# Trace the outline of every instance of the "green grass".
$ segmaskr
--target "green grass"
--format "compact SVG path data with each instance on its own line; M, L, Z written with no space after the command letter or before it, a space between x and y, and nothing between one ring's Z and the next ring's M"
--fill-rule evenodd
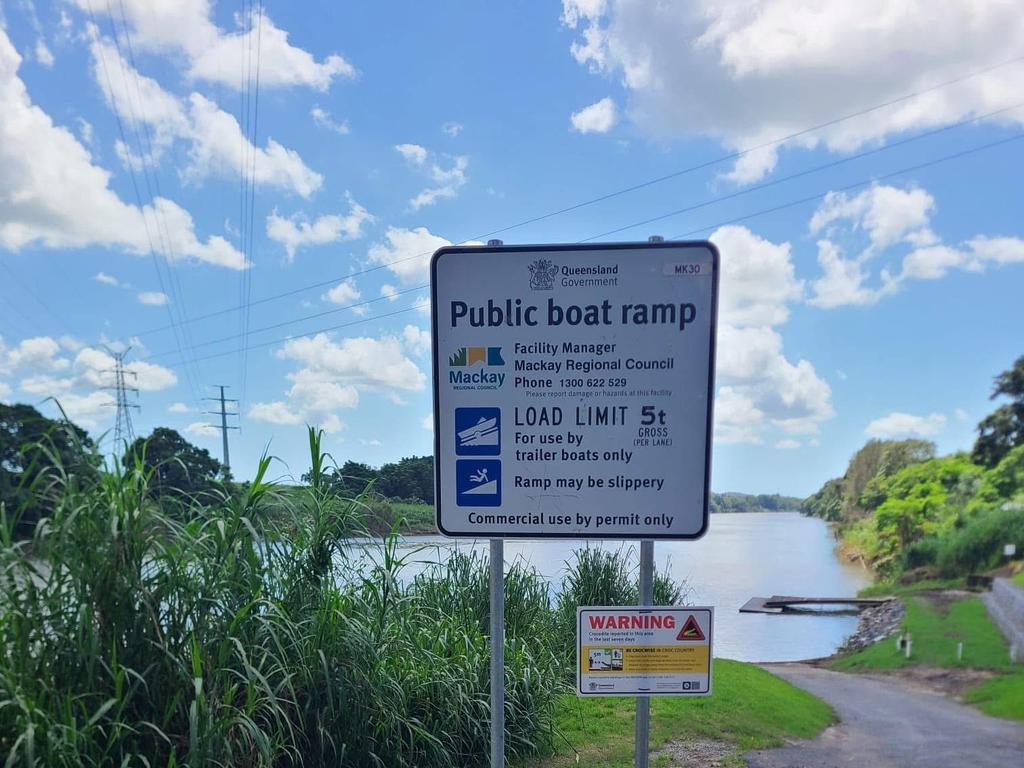
M907 610L902 627L902 631L909 631L913 639L911 660L906 659L904 651L896 649L895 638L888 638L866 648L833 661L832 668L848 672L889 671L917 665L947 668L981 669L994 671L999 675L967 692L965 700L994 716L1024 720L1024 673L1019 665L1011 665L1007 644L999 629L990 619L982 601L974 596L949 603L948 610L943 610L925 596L907 596L905 602ZM955 656L958 642L964 642L963 658L958 661Z
M785 738L812 738L836 719L830 707L822 701L757 667L739 662L717 659L714 663L713 694L707 698L653 698L651 706L651 750L657 750L668 742L695 739L723 741L736 746L732 764L741 765L739 755L747 750L780 745ZM581 699L567 694L556 705L556 725L563 737L553 755L520 763L531 768L556 768L578 764L606 768L626 768L633 765L634 700L630 698Z
M1024 587L1024 571L1021 572L1012 577L1012 581L1016 584L1020 586Z
M907 611L901 629L912 634L912 658L907 660L903 651L897 650L894 638L889 638L832 662L833 668L848 671L888 670L920 664L942 667L967 667L1000 670L1011 669L1007 645L999 630L990 619L980 598L971 597L951 603L947 614L940 610L925 597L908 597L905 601ZM964 645L963 659L958 662L956 658L957 643L962 641Z
M890 581L880 581L863 588L858 594L863 597L894 596L904 596L913 595L925 590L961 589L965 587L966 580L962 578L952 578L950 579L941 579L925 580L906 584Z
M390 506L396 519L405 519L405 524L401 530L405 533L436 533L435 516L434 506L430 504L419 504L400 502L391 502Z
M965 700L975 705L982 711L992 716L1010 719L1024 720L1024 671L993 678L970 691L965 695Z

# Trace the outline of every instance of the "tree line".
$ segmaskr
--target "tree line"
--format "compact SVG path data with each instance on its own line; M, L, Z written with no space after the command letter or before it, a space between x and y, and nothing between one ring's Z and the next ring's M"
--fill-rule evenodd
M996 377L990 399L1004 401L978 424L978 436L971 451L937 457L934 443L922 440L871 440L852 457L843 476L831 479L803 503L803 512L838 524L846 553L863 558L884 576L934 577L963 575L998 565L1005 544L1016 544L1018 551L1024 551L1024 355Z

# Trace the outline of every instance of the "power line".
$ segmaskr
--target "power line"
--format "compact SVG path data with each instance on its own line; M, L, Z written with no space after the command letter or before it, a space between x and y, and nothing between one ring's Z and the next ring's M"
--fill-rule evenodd
M146 236L148 248L158 278L158 282L162 292L167 293L164 281L145 210L141 194L131 158L128 156L126 164ZM130 152L130 146L118 108L110 74L102 47L99 45L99 55L101 67L110 97L113 104L113 111L122 143L126 150ZM196 391L188 365L187 358L182 348L181 335L170 306L165 304L176 344L184 361L183 367L194 398ZM99 31L91 1L88 2L88 12L93 26ZM154 215L157 209L153 205ZM112 29L114 23L111 16ZM129 104L129 111L132 111Z
M1024 103L1009 107L912 137L907 138L896 143L879 147L836 160L725 195L710 198L702 202L629 224L579 240L580 243L593 241L610 235L700 209L716 203L739 197L871 155L891 149L1014 109L1019 109ZM395 296L427 288L430 284L421 284L395 293L390 297L381 297L362 301L253 329L251 333L258 333L300 323L346 310L365 306ZM193 348L200 348L238 339L238 334L202 342ZM150 355L147 359L155 359L172 354L172 350ZM909 171L905 169L889 175L898 175ZM854 186L864 186L869 180ZM822 195L814 195L811 199L817 199Z
M1021 108L1024 103L1019 103L990 112L980 116L964 120L888 144L843 157L785 176L777 177L765 182L738 190L728 194L712 197L695 204L594 235L578 242L586 242L606 237L630 229L696 210L721 202L736 198L809 175L834 168L847 163L896 148L1001 114Z
M700 233L822 199L831 192L848 191L901 175L921 170L1016 141L1024 138L1024 132L1006 138L986 143L964 150L910 166L879 176L875 176L850 184L815 194L775 206L712 224L703 226L672 237L675 241ZM358 320L275 339L249 346L250 350L271 346L296 339L304 338L378 320L389 318L429 306L429 301L416 303L402 309ZM201 361L219 358L235 353L232 349L227 352L215 353L197 358ZM634 225L641 226L642 222Z
M567 213L726 162L738 159L753 152L773 146L781 145L792 140L841 123L921 96L934 91L984 75L1001 68L1024 61L1024 56L1018 56L904 95L785 135L741 150L725 154L680 170L607 193L578 203L467 238L463 243L473 240L483 240L491 236ZM400 263L430 255L429 250L344 275L340 275L260 298L249 303L249 307L289 297L349 278L371 273ZM241 301L238 306L228 307L194 317L189 322L197 322L235 312L244 308ZM160 326L143 331L136 335L143 336L166 330L168 326ZM979 120L984 118L971 118L956 125Z
M251 330L250 334L268 331L337 313L343 311L363 307L386 300L390 301L399 296L429 288L429 283L414 286L410 288L397 291L392 294L349 304L337 307L290 320L283 321ZM238 335L227 336L202 342L192 348L196 349L238 339ZM172 349L162 352L148 355L145 360L154 360L174 353Z

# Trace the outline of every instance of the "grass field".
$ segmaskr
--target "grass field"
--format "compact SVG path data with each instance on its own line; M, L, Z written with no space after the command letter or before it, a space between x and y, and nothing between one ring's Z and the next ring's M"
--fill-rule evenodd
M990 670L999 674L966 693L964 699L988 714L1000 717L1024 720L1024 671L1019 664L1011 664L1007 645L1002 634L989 617L982 601L975 596L950 601L934 598L923 593L905 598L907 610L902 629L912 635L912 657L907 659L904 652L897 649L893 637L831 662L833 669L852 672L897 670L905 667L925 665L934 667ZM964 642L962 659L958 661L956 655L958 642Z
M827 703L752 665L717 658L714 663L713 695L701 698L653 698L651 708L651 749L656 750L670 741L705 740L723 741L736 748L727 765L743 765L738 756L747 750L778 745L787 737L812 738L836 719ZM579 765L607 768L627 768L633 764L634 700L630 698L580 699L569 693L559 699L556 709L556 724L563 737L553 755L520 763L531 768L556 768Z

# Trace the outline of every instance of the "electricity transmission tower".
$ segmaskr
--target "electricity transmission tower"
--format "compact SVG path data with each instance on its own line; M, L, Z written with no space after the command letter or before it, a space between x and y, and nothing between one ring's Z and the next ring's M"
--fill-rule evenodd
M135 439L131 416L131 409L139 410L140 406L136 403L129 402L129 393L133 393L137 397L139 391L138 387L126 385L126 376L131 376L134 381L137 377L137 373L125 369L125 359L131 348L131 346L121 351L116 351L106 348L108 353L115 359L115 367L104 372L114 375L114 384L104 388L115 392L115 403L109 404L116 407L116 415L114 441L116 448L124 445L125 441L130 445Z
M227 420L229 416L234 417L238 417L238 412L229 412L227 409L228 403L232 403L237 406L238 400L225 397L225 390L229 387L226 385L212 385L220 390L219 397L214 397L202 398L205 400L211 400L220 404L220 411L205 412L208 414L221 416L221 424L218 428L222 431L224 475L228 476L230 472L230 467L228 437L228 430L240 428L237 426L229 426Z

